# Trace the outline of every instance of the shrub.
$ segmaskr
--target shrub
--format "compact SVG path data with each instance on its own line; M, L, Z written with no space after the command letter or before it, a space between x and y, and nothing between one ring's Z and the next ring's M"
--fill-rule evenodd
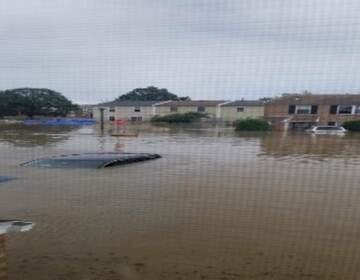
M191 123L199 120L202 118L207 117L207 115L203 113L193 112L187 112L189 113L185 113L181 114L179 113L162 116L154 116L151 120L152 122L156 122L175 123Z
M248 119L244 119L238 120L234 122L235 130L238 131L266 131L270 129L270 126L268 122L264 120L259 119L247 118Z
M350 131L359 132L360 132L360 120L355 120L353 121L347 121L343 123L343 127L348 130Z

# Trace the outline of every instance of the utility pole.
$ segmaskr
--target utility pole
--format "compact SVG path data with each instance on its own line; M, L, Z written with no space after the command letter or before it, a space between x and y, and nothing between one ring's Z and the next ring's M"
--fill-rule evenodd
M98 109L100 110L100 126L102 132L104 129L104 111L105 109L103 108Z

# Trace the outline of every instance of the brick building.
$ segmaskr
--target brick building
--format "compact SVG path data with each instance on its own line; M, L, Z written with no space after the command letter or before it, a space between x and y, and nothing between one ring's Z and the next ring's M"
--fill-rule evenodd
M339 94L329 95L301 94L287 94L266 103L264 113L265 118L271 123L275 129L305 129L315 125L342 125L345 121L356 120L360 120L360 94Z

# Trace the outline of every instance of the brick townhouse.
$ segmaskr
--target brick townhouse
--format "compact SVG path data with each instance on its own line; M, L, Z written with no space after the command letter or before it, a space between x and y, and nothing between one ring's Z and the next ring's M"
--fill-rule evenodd
M335 94L331 95L305 94L286 94L282 96L274 99L266 104L264 112L265 118L277 129L283 130L290 129L304 129L309 128L314 125L342 125L345 121L356 120L360 120L360 94Z

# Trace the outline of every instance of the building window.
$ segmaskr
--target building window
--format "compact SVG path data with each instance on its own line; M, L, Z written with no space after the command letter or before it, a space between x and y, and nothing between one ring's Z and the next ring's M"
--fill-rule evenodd
M352 114L352 106L350 105L339 105L338 108L338 114Z
M299 105L301 106L296 106L296 114L311 114L311 110L312 106L308 105Z
M142 121L142 117L140 116L141 117L136 116L132 116L134 117L131 117L131 121L133 122Z
M170 108L170 112L177 112L178 111L178 107L176 106L171 106Z
M336 126L336 122L328 122L328 125L331 126Z
M134 107L134 112L141 112L141 108L139 107Z
M318 112L318 105L312 105L311 108L311 114L317 114Z
M243 107L238 107L237 110L237 112L244 112L245 110L245 108Z
M204 106L199 106L197 109L198 112L205 112L205 110L206 110Z
M330 108L329 113L332 114L336 114L337 112L338 105L331 105Z
M294 105L289 105L288 112L288 114L295 114L295 112L296 106Z
M355 108L355 114L360 114L360 105L357 105Z
M113 107L112 106L109 110L109 112L115 112L115 108Z
M115 121L115 117L114 116L110 116L109 119L109 121Z

